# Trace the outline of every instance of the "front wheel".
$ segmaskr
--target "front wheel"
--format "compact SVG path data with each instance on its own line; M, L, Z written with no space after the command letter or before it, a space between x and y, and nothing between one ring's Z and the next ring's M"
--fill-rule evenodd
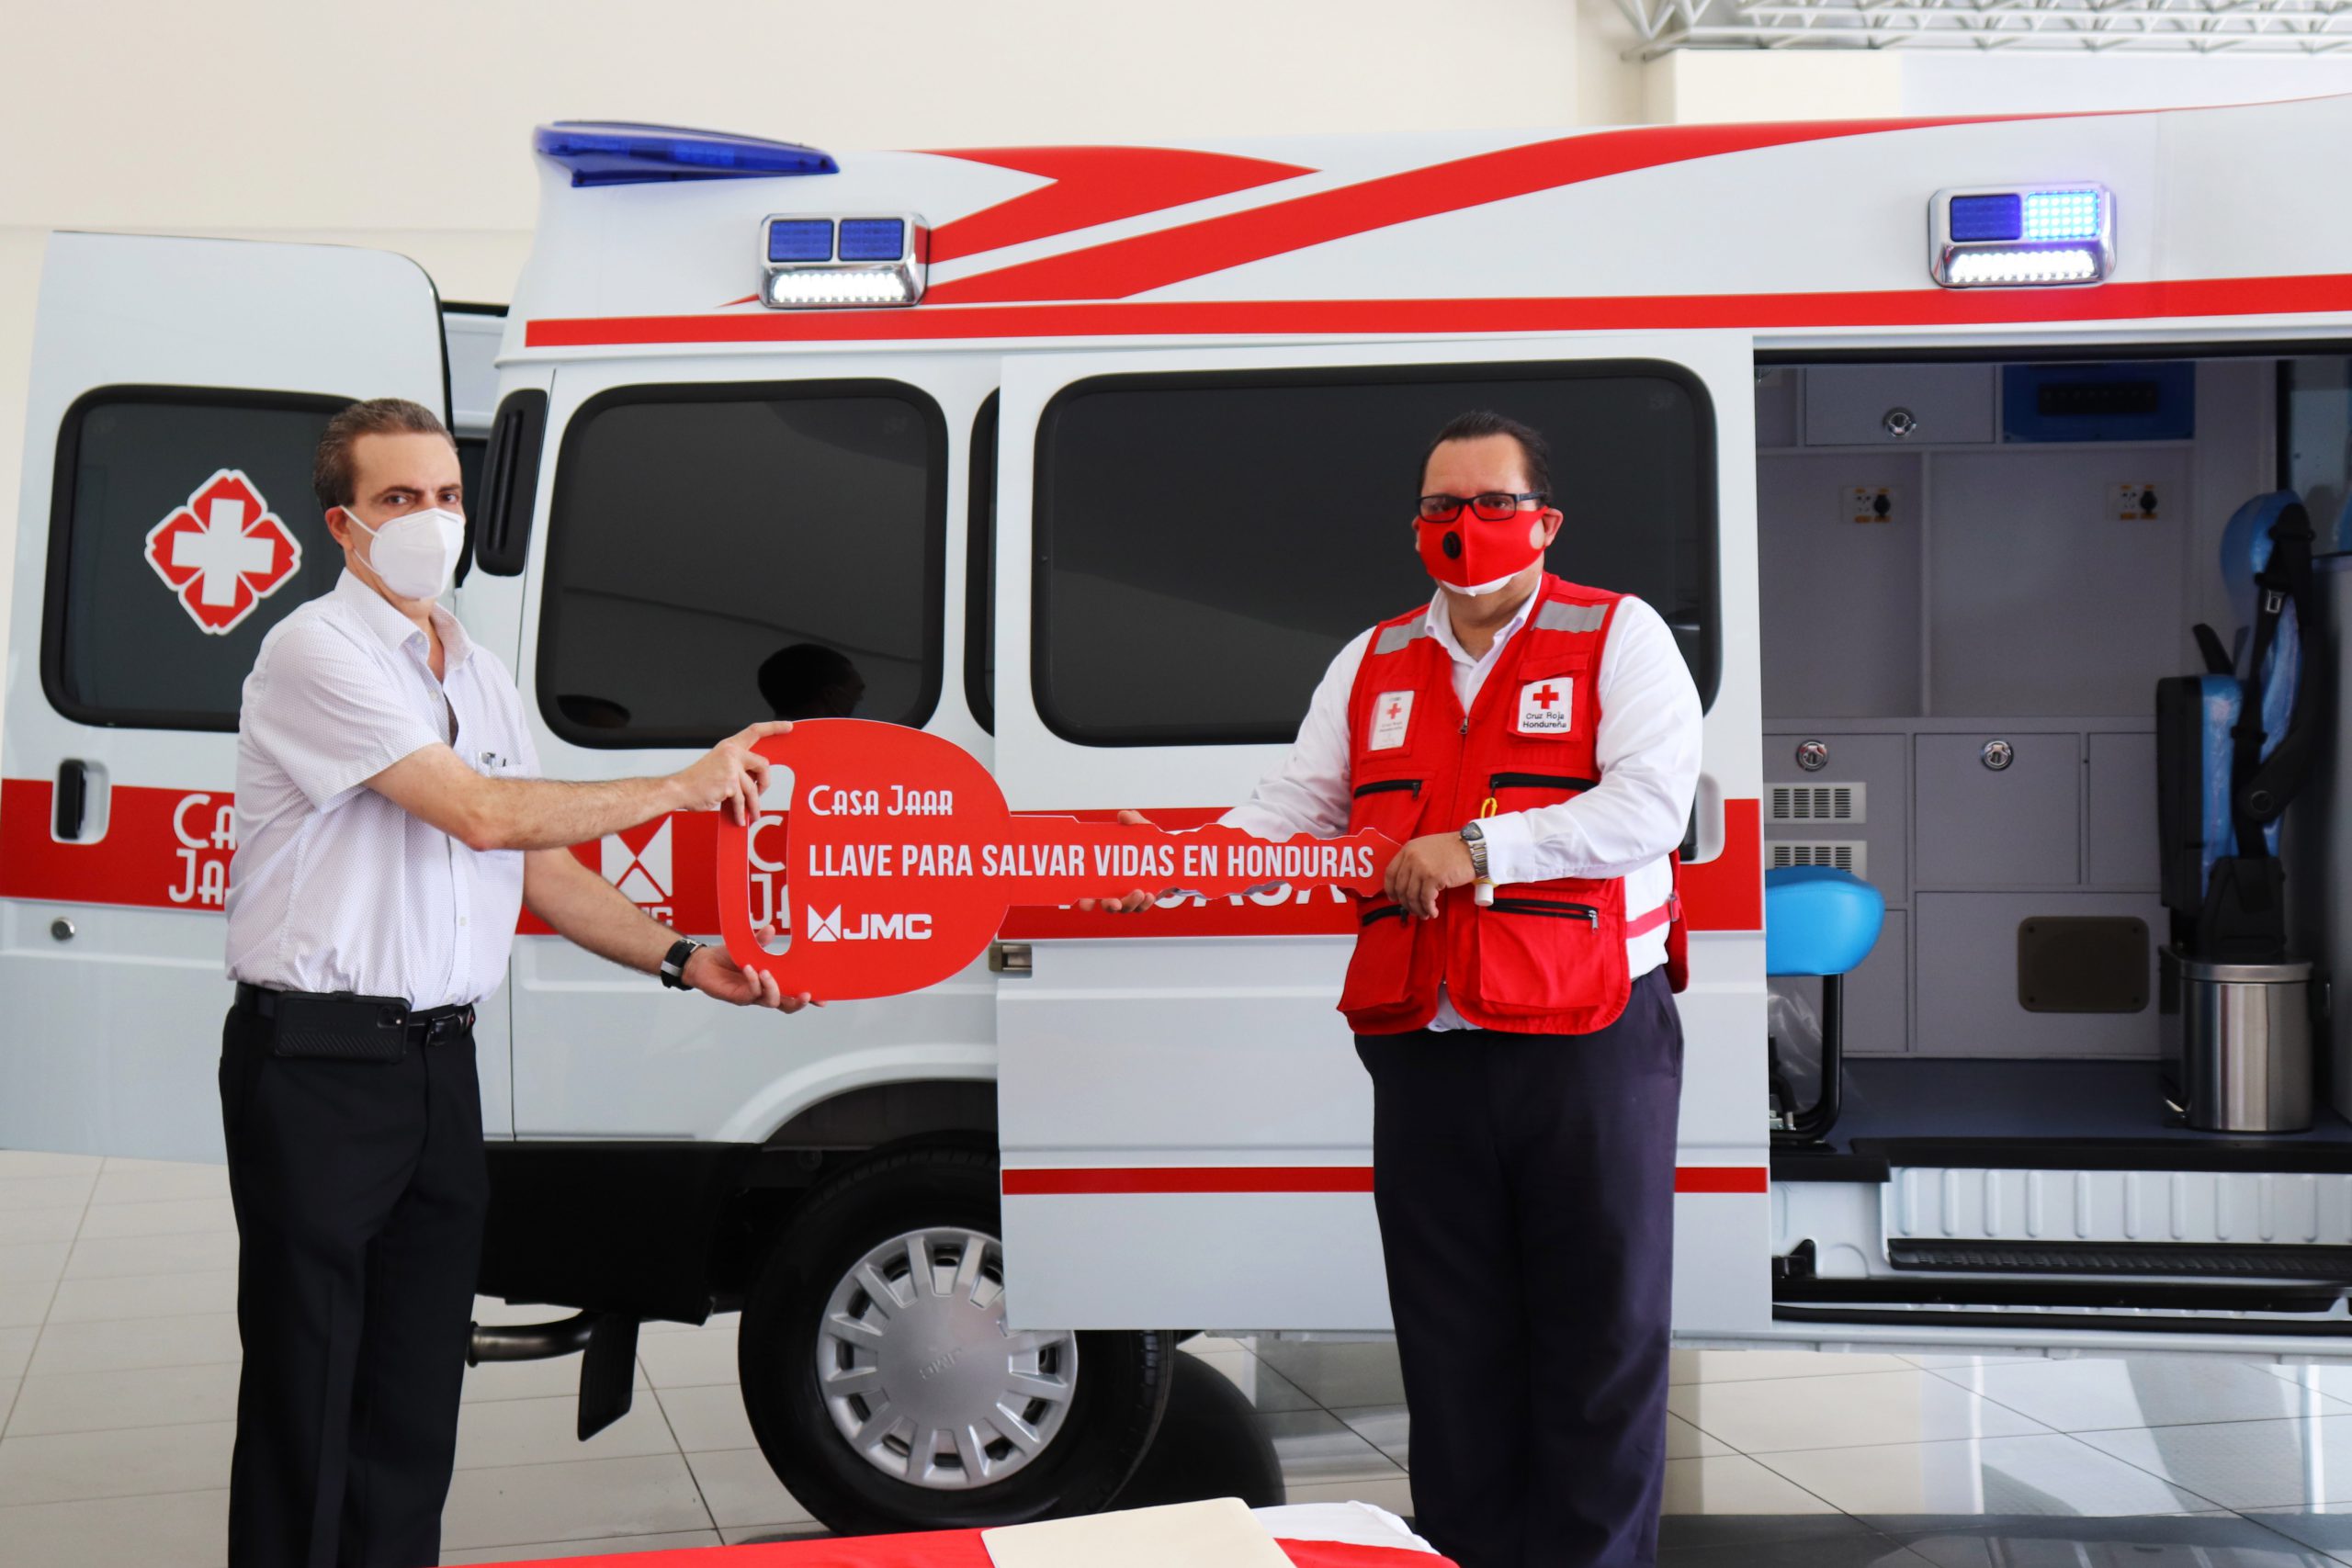
M845 1534L978 1527L1095 1511L1108 1505L1141 1461L1167 1403L1174 1341L1163 1333L1009 1330L995 1155L976 1147L922 1146L892 1151L851 1168L813 1193L773 1250L743 1309L738 1362L747 1415L765 1457L781 1480L822 1523Z

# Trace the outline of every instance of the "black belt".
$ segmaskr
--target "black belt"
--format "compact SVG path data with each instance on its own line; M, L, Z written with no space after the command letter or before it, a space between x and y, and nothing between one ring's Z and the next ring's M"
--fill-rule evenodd
M473 1004L455 1004L429 1010L413 1010L398 998L386 998L383 1005L388 1009L398 1009L405 1020L406 1036L410 1043L422 1044L452 1039L470 1030L476 1019ZM240 982L235 987L236 1009L268 1020L276 1017L281 998L288 997L322 994L283 992Z

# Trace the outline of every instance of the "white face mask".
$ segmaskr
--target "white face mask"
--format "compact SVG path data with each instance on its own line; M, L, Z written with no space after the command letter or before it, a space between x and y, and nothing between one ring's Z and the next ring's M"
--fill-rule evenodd
M435 600L449 590L463 546L463 518L455 512L437 508L408 513L378 528L370 527L346 506L345 516L373 539L368 562L389 590L404 599Z

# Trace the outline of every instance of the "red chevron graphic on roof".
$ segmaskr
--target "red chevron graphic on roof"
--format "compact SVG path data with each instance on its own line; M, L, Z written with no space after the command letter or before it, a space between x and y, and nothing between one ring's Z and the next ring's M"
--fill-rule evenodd
M1616 174L1749 150L1924 128L2066 116L1984 116L1940 119L1897 119L1633 128L1568 136L1466 157L1095 245L933 286L926 303L956 304L1121 299L1254 261L1376 229Z
M1053 182L938 227L931 235L930 260L936 263L1186 204L1315 172L1299 166L1243 156L1182 149L1116 146L1050 146L1029 148L950 150L938 154L1045 176Z

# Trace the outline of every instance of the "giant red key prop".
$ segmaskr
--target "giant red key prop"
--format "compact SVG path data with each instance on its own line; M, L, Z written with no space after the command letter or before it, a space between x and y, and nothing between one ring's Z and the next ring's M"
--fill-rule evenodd
M723 941L743 969L773 974L786 995L807 993L822 1001L910 992L955 975L988 948L1010 907L1118 897L1136 888L1224 896L1277 883L1328 885L1376 893L1398 845L1374 831L1330 840L1304 836L1275 842L1216 825L1183 832L1054 816L1012 816L994 778L960 746L913 728L857 719L813 719L758 743L760 753L792 774L785 848L789 945L771 953L752 923L747 829L720 814L717 836L717 884ZM1104 916L1107 934L1123 934L1120 920L1148 921L1147 912Z

